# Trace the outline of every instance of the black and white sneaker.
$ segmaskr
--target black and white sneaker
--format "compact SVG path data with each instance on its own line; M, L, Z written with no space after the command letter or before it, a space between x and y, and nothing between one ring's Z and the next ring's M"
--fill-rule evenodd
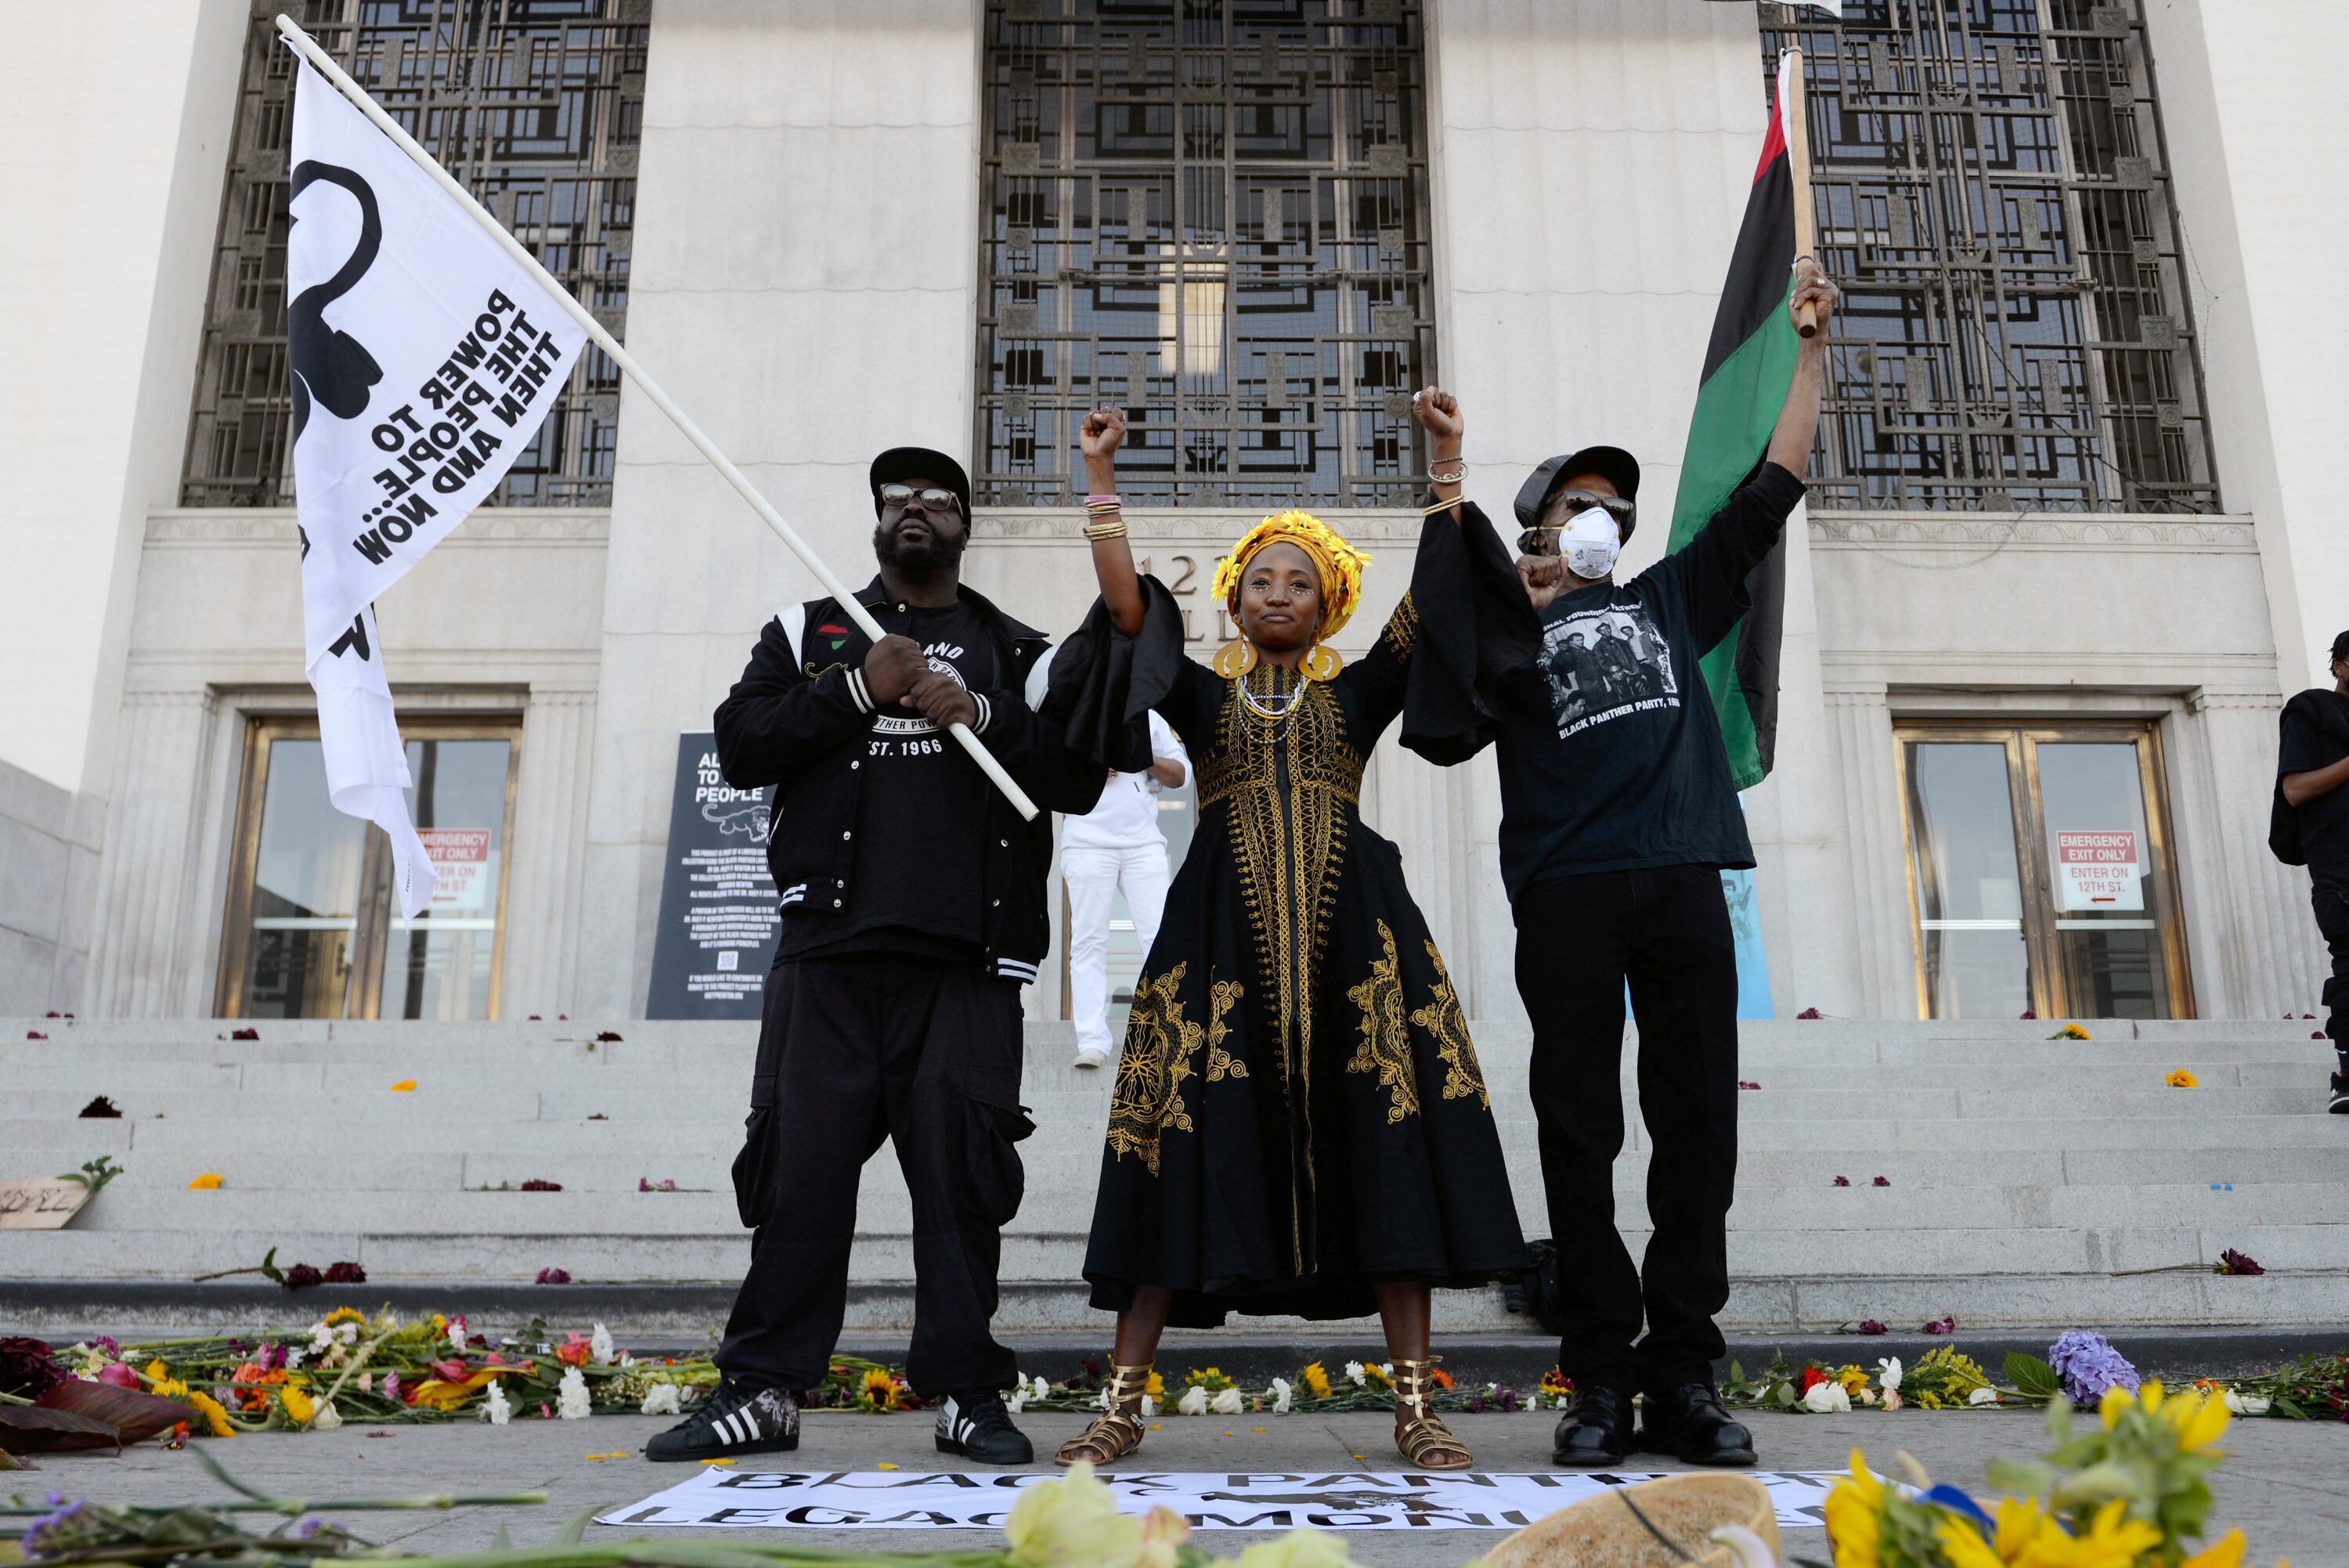
M2337 1071L2331 1076L2328 1110L2333 1114L2349 1114L2349 1076Z
M752 1388L729 1379L722 1382L709 1399L679 1424L654 1437L644 1449L647 1460L655 1461L692 1461L749 1454L792 1451L798 1446L801 1412L790 1390Z
M991 1390L947 1397L940 1405L936 1433L936 1450L994 1465L1025 1465L1034 1462L1032 1442L1013 1425L999 1391Z

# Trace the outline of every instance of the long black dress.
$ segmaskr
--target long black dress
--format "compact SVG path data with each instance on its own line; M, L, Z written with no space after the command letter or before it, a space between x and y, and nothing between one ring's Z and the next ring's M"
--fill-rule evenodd
M1210 1327L1231 1311L1334 1318L1371 1313L1374 1282L1416 1280L1450 1287L1485 1284L1527 1264L1485 1085L1449 972L1405 884L1396 847L1361 820L1360 781L1372 744L1401 716L1404 743L1441 762L1472 753L1491 716L1475 695L1479 676L1522 658L1538 629L1490 531L1471 548L1444 516L1423 537L1411 590L1371 649L1328 683L1310 682L1278 720L1250 710L1239 686L1181 655L1179 621L1162 586L1143 579L1151 610L1138 639L1116 637L1099 607L1052 670L1057 701L1102 735L1153 706L1183 738L1195 767L1199 822L1138 981L1112 1098L1085 1272L1096 1308L1123 1310L1141 1284L1173 1286L1172 1324ZM1480 628L1466 650L1421 644L1421 618L1464 616ZM1278 709L1299 683L1295 674L1262 664L1245 679L1261 707Z

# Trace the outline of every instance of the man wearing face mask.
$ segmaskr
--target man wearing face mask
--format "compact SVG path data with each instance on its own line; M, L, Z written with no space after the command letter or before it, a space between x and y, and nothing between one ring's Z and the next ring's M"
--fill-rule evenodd
M1754 864L1722 734L1699 665L1749 606L1745 579L1775 545L1796 502L1818 418L1827 319L1838 291L1807 258L1798 265L1789 308L1815 305L1823 330L1801 343L1792 383L1762 463L1689 544L1628 581L1616 581L1617 557L1639 521L1640 464L1626 450L1597 445L1542 463L1517 494L1522 578L1543 624L1541 653L1499 679L1500 861L1517 929L1516 977L1535 1030L1530 1083L1552 1228L1566 1323L1560 1366L1578 1391L1556 1436L1559 1465L1617 1466L1634 1446L1632 1395L1646 1396L1639 1446L1696 1464L1752 1465L1751 1436L1722 1408L1711 1374L1725 1345L1713 1319L1728 1299L1724 1222L1733 1195L1737 1110L1736 956L1718 872ZM1619 1074L1627 984L1639 1026L1640 1105L1651 1138L1647 1201L1654 1234L1637 1269L1614 1224L1612 1167L1623 1140ZM1440 456L1459 451L1459 415L1439 393L1419 400Z

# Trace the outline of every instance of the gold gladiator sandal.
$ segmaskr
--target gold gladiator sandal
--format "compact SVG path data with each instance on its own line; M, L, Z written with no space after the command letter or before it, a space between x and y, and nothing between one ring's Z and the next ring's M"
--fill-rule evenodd
M1153 1371L1150 1364L1131 1367L1113 1364L1103 1389L1109 1409L1093 1420L1080 1435L1061 1446L1055 1461L1064 1467L1082 1460L1100 1466L1128 1456L1138 1449L1145 1436L1141 1406Z
M1395 1436L1396 1448L1413 1468L1423 1470L1466 1469L1474 1460L1464 1445L1429 1408L1429 1398L1435 1385L1432 1372L1441 1357L1432 1357L1423 1362L1398 1358L1392 1363L1397 1413L1410 1411L1410 1418L1398 1424Z

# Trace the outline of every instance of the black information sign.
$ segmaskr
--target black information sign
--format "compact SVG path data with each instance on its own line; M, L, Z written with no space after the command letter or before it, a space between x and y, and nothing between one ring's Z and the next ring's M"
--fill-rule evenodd
M773 787L742 790L729 787L721 778L712 733L680 735L651 981L646 1016L649 1018L756 1018L761 1016L763 983L772 962L781 920L777 892L764 857Z

